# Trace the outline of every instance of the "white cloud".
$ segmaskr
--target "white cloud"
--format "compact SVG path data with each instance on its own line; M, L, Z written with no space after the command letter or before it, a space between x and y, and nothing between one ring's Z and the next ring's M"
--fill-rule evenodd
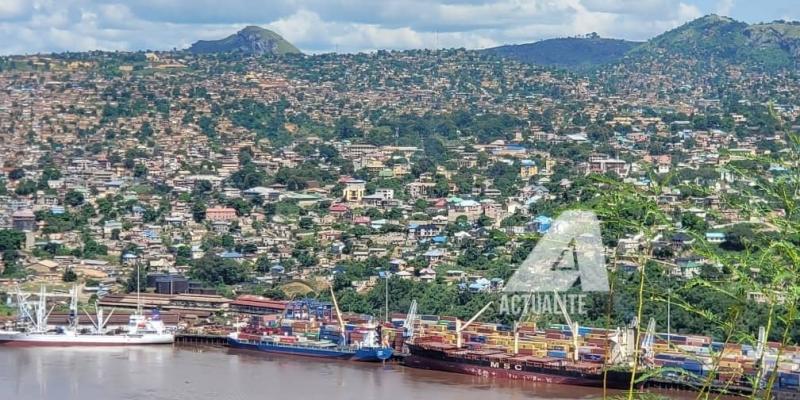
M0 21L5 20L14 20L28 15L32 10L32 4L26 0L2 0L0 3Z
M718 0L716 6L715 12L720 15L725 16L730 16L734 5L734 0Z
M546 38L596 32L604 36L643 40L701 15L700 9L693 4L668 0L275 0L257 3L250 0L225 0L223 4L216 0L0 0L0 53L7 54L93 49L120 50L185 48L196 40L222 38L250 24L270 27L305 51L363 51L381 48L396 49L446 47L482 48L505 43L523 43Z

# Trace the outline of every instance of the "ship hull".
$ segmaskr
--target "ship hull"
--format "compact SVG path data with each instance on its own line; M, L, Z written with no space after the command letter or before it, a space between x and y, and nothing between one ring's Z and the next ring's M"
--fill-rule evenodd
M171 344L174 343L174 336L170 334L121 335L79 335L37 334L15 333L2 333L0 336L0 346L7 347L60 347L83 346L125 346Z
M524 366L502 363L483 365L440 357L436 354L426 355L425 351L421 351L410 346L411 354L405 357L404 364L409 367L421 369L436 370L478 376L486 378L519 380L523 381L591 387L605 387L613 389L628 389L630 382L630 373L610 370L605 374L558 373L560 371L535 371L525 370Z
M244 341L229 337L228 342L229 347L237 349L256 351L275 354L289 355L340 360L349 360L371 362L381 361L389 358L392 354L392 350L387 348L375 349L361 349L356 351L295 346L289 346L264 342L256 343Z

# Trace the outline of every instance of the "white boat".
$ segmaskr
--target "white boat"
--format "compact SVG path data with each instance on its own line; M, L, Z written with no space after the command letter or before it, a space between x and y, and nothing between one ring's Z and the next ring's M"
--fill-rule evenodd
M78 328L77 299L77 288L73 289L70 294L71 300L70 306L69 325L64 327L60 327L54 331L47 331L47 319L50 313L46 308L46 292L43 286L35 305L30 305L27 301L27 297L18 292L17 299L21 319L30 324L30 329L19 331L0 330L0 346L114 346L137 345L168 344L174 343L174 334L166 328L158 313L154 312L150 318L143 315L140 310L130 315L127 330L123 333L110 333L105 330L105 326L113 311L104 319L102 308L96 307L96 318L87 313L95 328L89 333L82 333Z

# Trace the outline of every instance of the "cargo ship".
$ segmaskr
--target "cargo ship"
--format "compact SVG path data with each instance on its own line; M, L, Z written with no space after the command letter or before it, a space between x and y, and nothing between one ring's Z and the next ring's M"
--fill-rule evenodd
M272 353L334 359L372 362L385 361L393 356L393 348L379 345L375 334L367 335L364 341L348 345L338 344L329 340L313 340L303 336L275 335L264 335L234 332L227 337L228 345L233 348Z
M696 391L701 390L734 395L757 396L772 382L772 391L786 398L800 398L800 347L768 342L763 327L759 332L758 339L754 345L716 342L709 336L655 332L655 321L651 319L648 326L636 334L639 325L636 320L624 328L608 329L578 326L567 319L567 324L552 324L537 327L535 323L523 322L510 326L494 323L473 323L476 317L464 324L456 318L431 315L410 315L395 314L392 320L398 324L405 320L414 321L405 345L408 353L403 362L409 367L466 374L490 378L523 380L533 382L628 389L631 379L631 362L638 356L637 388L653 387Z
M623 389L628 388L631 378L630 371L610 369L606 370L602 364L583 362L572 362L561 359L508 354L503 350L476 350L460 349L454 345L432 342L408 344L409 354L404 361L405 365L415 368L445 371L491 378L511 379L545 383Z
M632 375L626 354L630 354L633 334L630 330L603 330L581 327L572 323L565 311L568 324L554 329L538 330L534 324L515 324L514 329L506 329L499 324L473 323L492 304L489 303L466 323L456 318L421 316L413 328L406 344L409 353L404 360L404 365L415 368L437 370L494 378L520 380L543 383L624 389L629 387Z
M392 357L394 350L388 343L388 337L382 335L383 327L370 321L365 326L346 325L338 308L335 295L331 290L338 326L328 328L315 320L296 319L294 315L290 319L285 315L279 316L280 320L273 320L271 325L264 327L258 317L252 318L248 324L236 332L230 333L227 338L228 345L232 348L271 353L333 359L372 362L384 361Z
M46 291L43 286L34 305L29 303L26 296L18 291L17 298L17 304L23 329L15 330L0 330L0 346L117 346L171 344L174 342L174 334L168 331L160 317L158 310L154 310L151 317L147 317L139 310L135 313L130 315L127 329L124 333L107 332L105 326L113 311L105 319L102 308L97 307L94 319L87 313L95 328L88 332L78 329L78 321L77 288L73 288L70 292L70 308L67 326L60 326L54 329L48 329L48 317L52 308L48 312Z

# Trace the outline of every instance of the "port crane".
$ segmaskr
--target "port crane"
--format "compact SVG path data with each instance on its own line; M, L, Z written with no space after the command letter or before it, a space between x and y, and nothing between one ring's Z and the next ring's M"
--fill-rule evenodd
M470 325L481 315L492 305L492 301L490 301L468 321L462 325L461 319L456 319L456 329L457 347L460 348L462 347L462 331Z
M650 318L646 332L641 345L642 355L643 359L647 361L651 361L654 357L654 353L653 346L655 338L655 329L656 323L654 318Z
M411 341L414 336L414 321L417 316L417 311L418 305L416 299L413 299L403 324L404 329L403 334L406 341Z
M573 322L568 314L566 306L561 298L558 293L554 291L554 297L562 313L569 328L571 333L572 345L573 349L571 358L574 362L579 360L579 348L578 344L579 330L579 326L577 322Z

